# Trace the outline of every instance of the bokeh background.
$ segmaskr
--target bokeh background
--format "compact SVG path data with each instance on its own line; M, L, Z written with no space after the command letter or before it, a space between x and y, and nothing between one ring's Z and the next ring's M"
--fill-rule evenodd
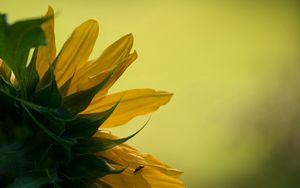
M142 132L129 142L142 151L154 154L165 162L185 172L181 179L191 188L205 187L293 188L300 187L300 52L300 4L296 1L284 0L280 1L214 0L210 1L192 0L161 0L143 1L131 0L127 1L117 0L104 1L96 0L42 0L0 0L0 12L8 13L10 22L23 18L41 16L46 12L48 4L53 6L56 12L56 36L58 49L60 48L76 26L88 19L96 19L100 24L100 36L91 58L98 56L108 45L127 33L133 33L135 40L134 49L138 50L139 58L125 73L113 88L111 92L135 88L152 88L169 91L175 94L171 102L153 114L150 123ZM141 127L149 116L144 116L135 119L125 126L111 129L113 133L123 136L129 135Z

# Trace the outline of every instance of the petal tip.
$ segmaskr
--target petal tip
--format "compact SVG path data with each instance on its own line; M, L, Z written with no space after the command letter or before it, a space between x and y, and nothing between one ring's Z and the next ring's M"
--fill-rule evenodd
M46 15L46 16L51 17L55 16L54 15L54 10L52 6L50 5L48 5L48 9Z
M127 43L133 43L134 38L132 33L128 33L130 34L125 35L123 38L129 42Z
M172 96L175 94L170 92L164 91L157 91L162 95L164 95L172 97Z
M53 7L50 5L48 5L48 12L50 10L51 11L52 10L53 12Z
M93 19L90 19L88 20L84 23L92 25L90 26L96 28L98 29L99 26L98 21L97 21Z

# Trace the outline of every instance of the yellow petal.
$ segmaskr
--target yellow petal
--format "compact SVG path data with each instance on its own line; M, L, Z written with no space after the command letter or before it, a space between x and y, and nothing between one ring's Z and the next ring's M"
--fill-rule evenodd
M98 35L99 30L98 23L93 20L88 20L76 28L73 32L70 38L66 41L64 45L60 56L57 63L55 70L56 79L59 86L63 85L75 72L76 68L87 61L93 48Z
M67 95L70 95L78 91L86 90L90 88L91 88L99 83L100 83L112 73L112 70L106 70L96 75L87 77L76 84L72 84L71 82L71 85Z
M100 57L95 60L81 65L76 71L74 76L70 87L68 93L68 95L87 88L89 88L82 83L89 83L90 86L94 86L102 81L101 79L96 79L92 82L89 78L94 77L106 71L113 70L117 67L118 67L125 66L125 64L129 64L133 62L136 57L136 51L131 55L129 55L133 42L133 36L130 34L121 38L106 49ZM113 78L116 76L112 76L111 82L113 82ZM119 72L118 69L113 72ZM81 88L82 85L85 88Z
M97 97L101 97L107 94L108 91L112 86L119 78L124 72L131 64L132 62L136 60L137 56L137 54L135 50L134 52L127 57L114 69L113 74L111 78L104 88L98 93L97 92Z
M55 37L54 32L54 12L52 8L52 7L49 6L46 14L46 18L47 17L51 18L43 24L42 23L42 28L44 32L48 42L49 43L45 46L40 46L38 52L37 58L37 62L36 66L39 76L42 77L47 70L48 70L49 66L53 61L55 59L56 53Z
M102 112L110 108L114 105L120 101L116 109L108 119L104 123L101 127L107 128L117 126L123 124L127 122L136 116L146 114L154 111L158 109L162 105L168 103L172 95L171 93L160 91L156 91L152 89L134 89L109 95L104 97L100 97L96 96L92 101L87 109L82 112L82 114Z
M105 70L110 68L110 67L120 63L120 59L121 60L129 54L133 44L133 38L132 34L129 34L124 36L107 48L105 50L97 60L94 68L96 72L100 70Z
M102 180L115 188L123 188L121 187L130 188L134 187L153 188L183 188L186 186L178 179L182 172L172 168L169 166L161 162L153 156L148 154L144 154L126 144L121 144L111 149L97 154L98 155L109 159L124 166L129 166L126 170L120 174L106 176L100 179ZM103 132L99 132L94 136L98 136L115 139L116 137L112 135ZM139 166L144 166L139 171L135 172Z

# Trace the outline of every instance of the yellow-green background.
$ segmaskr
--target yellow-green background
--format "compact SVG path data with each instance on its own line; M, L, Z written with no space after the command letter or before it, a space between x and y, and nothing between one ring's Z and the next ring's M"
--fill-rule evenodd
M281 179L289 170L270 169L273 165L272 160L277 165L291 160L296 171L300 169L296 159L292 158L298 150L297 133L300 133L297 127L299 112L299 86L300 58L299 48L300 42L299 29L300 19L298 1L268 1L218 0L208 1L176 0L130 1L112 0L108 1L100 0L0 0L0 12L8 13L10 22L18 19L43 15L49 5L54 7L56 14L56 34L57 44L59 49L75 27L87 19L96 19L100 24L100 36L91 57L96 57L107 46L127 33L133 33L135 40L134 47L138 52L139 58L125 73L111 91L117 91L135 88L152 88L169 91L175 94L171 102L153 114L150 122L144 130L129 142L142 151L156 155L165 162L185 172L182 178L189 187L240 187L239 183L250 185L246 182L260 181L268 185L269 181L279 179L276 185L280 185ZM115 134L125 136L137 130L147 120L148 116L135 119L123 127L112 129ZM254 187L262 186L258 183Z

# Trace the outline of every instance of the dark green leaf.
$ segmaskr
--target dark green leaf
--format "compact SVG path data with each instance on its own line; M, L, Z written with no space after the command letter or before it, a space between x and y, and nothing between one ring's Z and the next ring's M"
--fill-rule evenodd
M92 114L79 115L77 118L69 122L66 122L66 126L64 135L62 136L69 138L88 138L94 135L98 130L98 129L106 120L113 112L116 108L118 104L118 103L106 111L100 113Z
M16 101L17 101L34 110L38 112L47 114L55 119L59 121L71 121L75 119L75 116L66 111L66 110L62 108L50 109L46 107L35 104L22 99L17 97L18 96L12 95L15 93L13 92L6 91L6 89L0 87L0 104L1 104L1 99L8 99L6 100L2 100L8 102L10 99L13 103ZM0 85L2 83L0 78ZM7 109L9 106L9 105L5 108ZM3 82L4 84L6 83L4 82ZM1 97L2 96L3 94L3 97ZM0 77L1 79L1 75Z
M62 138L58 135L55 134L47 128L34 117L27 107L23 104L22 105L26 112L36 125L45 133L51 138L57 142L58 144L63 146L68 147L72 144L74 143L70 141Z
M78 139L78 143L73 146L72 149L74 153L83 154L94 153L104 151L112 148L118 145L127 141L133 137L137 134L145 127L147 123L142 127L142 128L133 134L127 137L119 139L113 139L115 140L104 138L99 137L95 137L84 139Z
M69 89L69 88L74 76L74 73L71 77L71 78L68 79L59 89L60 92L62 96L66 96Z
M25 74L26 76L23 77L23 83L27 89L27 96L30 97L32 96L34 92L38 82L39 82L39 77L38 73L36 69L36 63L38 51L38 48L35 48L33 55L32 55L30 63L26 69Z
M94 155L83 155L79 156L73 156L71 162L63 168L63 174L69 179L82 179L88 178L86 179L96 178L100 178L106 175L111 174L117 174L122 172L124 170L118 170L114 168L102 158Z
M89 89L81 91L78 92L70 95L63 98L63 104L65 108L73 114L77 114L87 108L93 98L98 92L100 90L105 86L110 79L112 74L111 74L104 79L104 80L95 86Z
M45 113L40 113L38 112L34 114L37 119L40 119L40 122L47 126L48 129L52 132L57 135L61 135L64 132L65 128L65 122L61 120L59 120L52 116L47 112Z
M40 82L37 87L37 90L33 98L33 102L42 106L48 107L51 108L57 108L61 106L62 102L62 97L58 89L58 87L55 79L54 70L53 66L50 66L50 67Z
M48 19L46 17L28 20L21 21L17 22L12 25L7 24L6 15L0 13L0 58L4 60L14 73L19 85L21 89L22 97L26 98L27 90L26 85L24 85L24 81L26 74L24 74L26 70L26 65L30 49L42 45L46 45L47 41L44 33L40 26L44 22Z

